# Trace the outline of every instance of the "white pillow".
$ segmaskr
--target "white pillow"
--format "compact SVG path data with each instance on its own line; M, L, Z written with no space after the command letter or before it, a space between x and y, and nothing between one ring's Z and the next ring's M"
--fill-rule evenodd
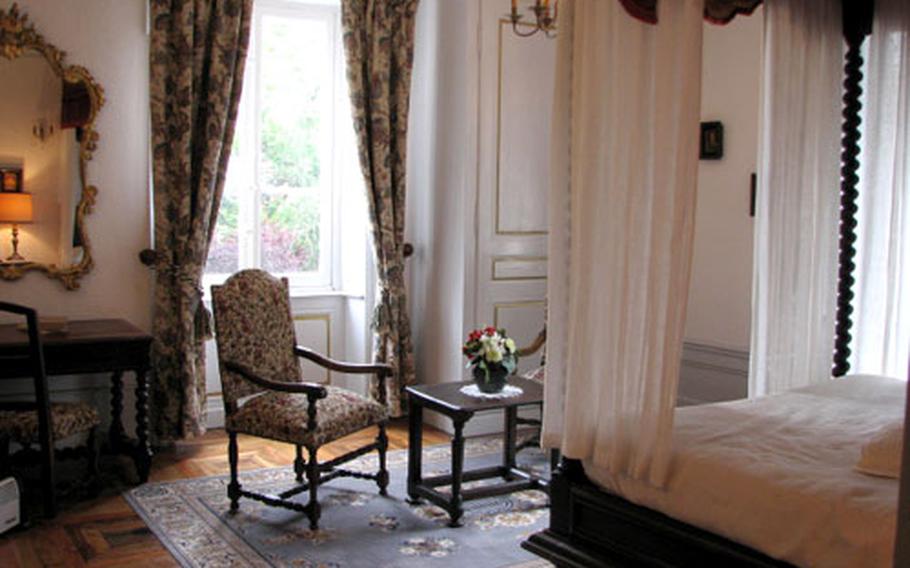
M902 421L895 421L877 430L868 442L862 446L860 458L855 468L859 472L874 476L898 479L900 475L904 425Z

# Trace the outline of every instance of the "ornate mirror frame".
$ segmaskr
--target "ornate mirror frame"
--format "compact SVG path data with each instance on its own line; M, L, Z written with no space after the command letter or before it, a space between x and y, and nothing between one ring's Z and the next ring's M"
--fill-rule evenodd
M41 54L57 76L67 83L83 83L87 89L90 102L89 116L82 128L82 135L79 145L79 175L82 191L75 213L75 227L80 239L82 254L78 262L67 266L30 262L12 265L0 265L0 279L10 281L19 279L31 271L43 272L50 278L60 280L67 290L79 289L79 280L93 268L92 246L85 224L85 217L92 212L98 193L97 187L87 183L86 167L97 147L99 135L95 127L95 119L104 102L104 90L83 66L67 64L66 53L46 41L28 20L28 16L20 12L15 2L8 10L0 10L0 57L10 60L16 59L25 52L30 50Z

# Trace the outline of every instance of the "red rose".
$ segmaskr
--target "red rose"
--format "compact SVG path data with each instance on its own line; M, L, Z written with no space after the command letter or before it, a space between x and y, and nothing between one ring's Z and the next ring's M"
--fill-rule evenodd
M493 336L496 332L497 331L495 327L489 326L484 329L485 334L489 336Z

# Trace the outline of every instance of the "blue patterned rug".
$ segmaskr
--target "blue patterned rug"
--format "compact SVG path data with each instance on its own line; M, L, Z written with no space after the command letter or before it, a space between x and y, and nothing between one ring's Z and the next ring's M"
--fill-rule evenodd
M269 566L311 568L386 567L459 567L478 568L512 566L532 567L549 566L518 546L525 537L545 527L548 520L547 496L537 490L466 502L463 528L447 528L448 517L440 508L427 504L412 507L405 501L407 451L389 452L390 485L388 497L380 497L373 481L337 479L319 488L322 513L319 531L310 531L305 516L242 498L238 515L228 515L227 475L149 484L131 490L124 496L183 567L215 568L241 566ZM294 485L291 466L283 468L261 469L240 474L244 487L276 493ZM501 461L501 441L497 439L467 440L465 469L495 465ZM450 462L449 445L424 447L424 476L448 473ZM519 453L519 463L542 474L548 469L544 453L532 448ZM373 454L350 463L350 469L373 470L376 462ZM482 481L465 484L467 488L488 482Z

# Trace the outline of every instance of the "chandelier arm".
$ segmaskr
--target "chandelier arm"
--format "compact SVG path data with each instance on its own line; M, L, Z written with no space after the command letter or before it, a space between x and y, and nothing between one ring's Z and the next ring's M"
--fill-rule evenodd
M520 21L512 21L513 32L520 37L528 37L532 36L537 33L541 29L535 26L531 26L529 32L521 32L519 27Z

